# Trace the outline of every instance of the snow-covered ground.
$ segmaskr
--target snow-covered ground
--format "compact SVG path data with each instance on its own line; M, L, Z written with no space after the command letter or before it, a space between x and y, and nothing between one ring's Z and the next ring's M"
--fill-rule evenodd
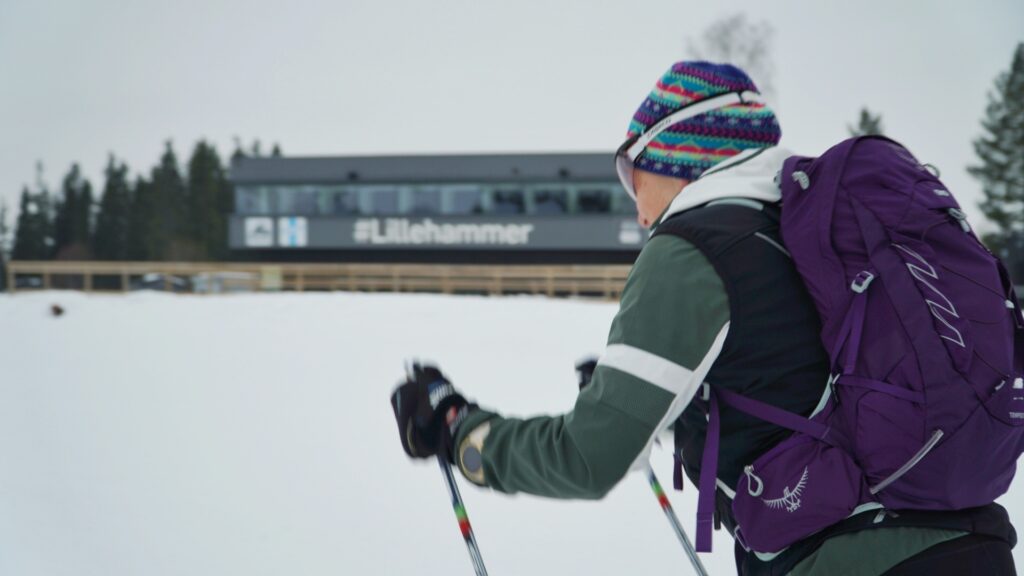
M572 367L575 358L602 350L614 304L528 298L490 298L401 295L295 294L206 297L142 294L103 296L51 292L0 297L0 574L21 576L244 575L472 574L436 462L410 463L400 448L387 396L402 374L403 360L413 356L437 360L459 388L482 404L519 416L570 409L576 389ZM562 502L525 496L511 497L460 485L490 574L689 574L689 565L641 474L633 474L601 502ZM729 536L717 531L714 554L704 558L711 574L734 574ZM697 492L690 488L669 494L691 537ZM1024 524L1024 479L1002 500L1019 524ZM666 486L671 480L671 456L655 450L654 465ZM57 319L48 311L57 302L67 311ZM1018 547L1016 561L1024 567L1024 552Z

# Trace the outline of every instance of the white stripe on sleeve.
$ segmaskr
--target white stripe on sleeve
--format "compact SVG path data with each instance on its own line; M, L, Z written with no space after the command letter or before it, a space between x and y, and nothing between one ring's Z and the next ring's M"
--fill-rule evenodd
M608 346L599 361L599 365L614 368L650 383L671 393L675 396L680 395L692 380L693 372L685 367L652 353L636 347L625 344L613 344Z
M653 432L645 447L633 462L631 469L646 469L650 456L650 451L659 432L667 427L679 417L703 383L706 376L721 352L728 333L730 322L725 322L712 344L696 368L692 371L654 354L626 345L617 344L609 346L599 363L623 371L673 393L675 397L668 410Z

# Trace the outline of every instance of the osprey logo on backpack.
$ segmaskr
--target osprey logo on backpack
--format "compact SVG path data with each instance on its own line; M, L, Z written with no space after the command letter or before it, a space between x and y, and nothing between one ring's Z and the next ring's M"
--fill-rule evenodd
M915 279L943 299L944 305L940 304L931 299L925 299L933 316L937 319L957 337L954 338L940 333L940 337L956 344L962 348L965 347L963 336L939 311L949 314L956 318L961 318L954 306L946 296L923 276L929 277L934 280L938 280L938 275L933 266L917 253L901 244L893 244L892 246L902 251L909 256L921 263L925 268L909 262L906 265Z
M780 509L785 508L787 512L793 513L799 509L802 503L799 497L806 487L808 480L808 467L805 467L801 478L794 489L792 491L787 485L783 490L783 497L771 500L761 499L770 509Z

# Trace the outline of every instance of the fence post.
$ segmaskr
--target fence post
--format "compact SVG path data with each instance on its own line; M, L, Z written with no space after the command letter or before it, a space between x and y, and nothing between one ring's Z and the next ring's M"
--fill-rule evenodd
M92 291L93 287L93 277L91 271L86 271L84 275L84 291L87 293Z
M50 275L49 268L44 266L43 271L43 288L47 290L51 289L51 280Z
M7 277L7 285L8 289L12 294L16 292L15 275L13 266L13 262L8 262L6 271Z
M499 269L493 269L492 271L493 281L491 295L494 296L500 296L502 293L502 280L501 273Z

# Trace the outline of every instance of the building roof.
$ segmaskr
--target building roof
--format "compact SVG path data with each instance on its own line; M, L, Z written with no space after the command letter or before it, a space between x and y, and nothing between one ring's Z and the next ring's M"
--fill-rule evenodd
M238 184L339 183L464 182L569 181L617 181L612 155L608 153L580 153L514 154L503 154L318 157L245 157L235 160L230 167L229 179Z

